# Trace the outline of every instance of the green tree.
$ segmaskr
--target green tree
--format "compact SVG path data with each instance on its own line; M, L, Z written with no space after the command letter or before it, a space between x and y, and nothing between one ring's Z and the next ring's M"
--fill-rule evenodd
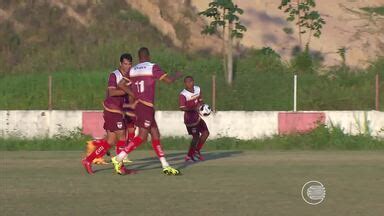
M232 0L215 0L209 3L209 7L205 10L197 14L204 16L213 20L202 30L202 34L211 34L218 33L220 28L221 29L223 41L224 68L226 73L226 79L228 84L231 85L233 80L233 42L234 38L243 38L243 33L247 30L245 26L240 23L239 15L243 14L243 10L238 7Z
M306 34L308 35L306 44L305 45L307 51L308 51L312 36L319 38L322 32L321 31L324 24L326 24L325 20L321 16L319 12L314 10L316 4L315 0L282 0L280 5L278 8L288 14L287 21L293 22L296 21L295 25L297 26L299 34L299 40L301 51L302 49L302 35Z

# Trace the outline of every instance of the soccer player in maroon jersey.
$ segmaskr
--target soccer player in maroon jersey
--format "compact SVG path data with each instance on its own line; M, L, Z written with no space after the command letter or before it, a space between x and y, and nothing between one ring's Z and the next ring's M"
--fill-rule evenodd
M135 97L130 89L122 89L117 86L122 80L126 80L129 84L129 79L127 78L128 72L132 66L132 56L126 53L121 55L120 60L120 65L118 69L114 71L109 75L108 86L106 97L103 104L104 108L103 114L104 122L104 126L103 126L107 133L107 140L100 140L100 145L90 154L85 158L82 161L83 166L89 174L93 174L91 166L92 161L97 157L101 157L107 153L111 146L118 145L118 146L125 145L126 139L126 121L124 118L123 107L124 101L126 101L127 95L133 98ZM122 165L118 171L119 174L125 174L126 170Z
M136 128L134 122L136 118L136 116L134 113L134 109L137 103L137 101L133 98L129 96L129 97L124 98L127 99L124 101L123 108L124 118L126 126L126 141L131 141L134 137ZM118 142L116 146L116 155L118 155L123 149L126 145L127 142ZM123 161L124 163L128 163L132 162L127 156ZM129 85L129 81L125 83Z
M123 111L125 116L126 130L126 139L128 142L132 140L134 137L136 128L134 122L136 118L136 116L134 113L134 109L137 103L132 97L128 97L126 101L124 102L123 107ZM125 147L126 143L122 143L122 145L116 146L116 155L118 155L124 147ZM132 162L127 157L123 160L126 162Z
M120 154L112 158L112 163L114 164L116 172L121 169L123 158L128 154L135 149L147 139L149 133L151 136L152 146L162 165L164 174L169 175L179 175L180 171L170 166L165 158L165 155L160 142L160 133L155 118L154 102L155 96L155 88L156 80L160 80L169 83L173 83L177 78L181 77L181 73L176 73L175 77L170 77L156 64L150 62L150 54L148 48L143 47L138 50L138 55L140 63L131 68L129 72L129 76L131 83L130 87L138 102L135 108L135 112L136 118L135 123L138 128L139 126L139 134L131 141L128 144ZM121 84L121 88L129 89L126 85Z
M189 150L186 157L185 156L185 161L205 160L201 154L201 150L209 135L209 131L205 122L200 116L199 109L203 102L201 90L199 86L194 85L194 80L192 76L186 76L184 79L185 89L182 90L179 96L179 107L184 113L184 122L187 128L188 134L192 136L192 139ZM197 160L195 157L197 155Z

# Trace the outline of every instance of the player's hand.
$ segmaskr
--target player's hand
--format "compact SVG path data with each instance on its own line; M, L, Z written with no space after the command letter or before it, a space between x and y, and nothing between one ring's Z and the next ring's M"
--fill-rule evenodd
M136 105L138 104L138 100L133 101L135 102L130 103L126 104L128 103L124 104L123 105L124 108L128 108L135 109Z
M139 100L135 100L132 104L132 109L135 109L137 105L139 102Z
M129 94L129 98L130 96L129 100L134 101L138 100L137 99L135 95L136 94L131 93L133 94Z
M131 80L125 77L122 78L124 79L120 81L120 82L124 81L123 82L125 86L130 86L132 84Z

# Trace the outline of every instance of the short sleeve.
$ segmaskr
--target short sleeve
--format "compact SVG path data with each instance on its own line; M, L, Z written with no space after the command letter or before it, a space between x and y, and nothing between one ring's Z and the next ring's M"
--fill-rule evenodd
M183 108L186 107L186 99L184 95L180 94L179 97L179 108Z
M202 91L200 89L199 100L198 98L199 102L201 102L203 101Z
M168 75L156 64L155 64L152 69L153 71L152 70L153 74L153 77L156 79L161 80L166 76Z
M111 73L108 80L108 88L117 88L117 85L116 78L115 74Z

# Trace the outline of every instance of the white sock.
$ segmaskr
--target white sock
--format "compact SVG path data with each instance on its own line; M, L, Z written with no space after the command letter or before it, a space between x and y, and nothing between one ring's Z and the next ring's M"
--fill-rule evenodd
M128 155L125 151L121 151L116 157L116 159L118 162L122 162L124 158Z
M159 159L161 163L163 168L170 166L169 165L165 158L166 157L160 157Z

